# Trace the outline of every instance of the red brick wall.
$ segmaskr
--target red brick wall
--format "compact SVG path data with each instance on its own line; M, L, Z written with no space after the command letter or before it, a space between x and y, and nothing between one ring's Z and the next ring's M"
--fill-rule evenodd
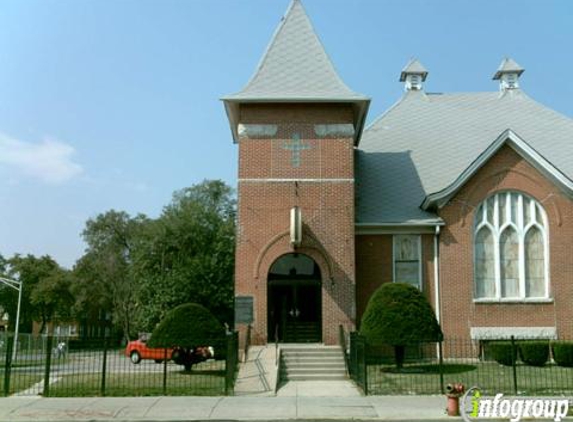
M356 235L356 288L357 322L359 324L368 302L374 291L384 283L393 282L393 234L382 234L378 235ZM421 259L422 271L422 290L434 308L434 271L433 234L423 234L421 238L422 246L422 255Z
M356 235L356 289L357 321L359 325L369 299L378 287L385 283L393 281L392 245L392 235Z
M442 329L447 337L469 338L471 327L506 326L536 326L557 327L559 337L573 338L573 314L570 309L573 296L573 261L571 257L571 240L573 236L573 205L555 185L509 147L505 146L481 169L439 213L446 223L441 235L440 283L441 287L443 315ZM555 300L551 303L473 303L473 225L475 212L480 203L492 194L505 190L520 191L536 199L545 209L549 222L550 296Z
M319 264L322 277L322 304L323 342L330 344L336 343L339 323L352 329L355 319L354 216L354 184L353 139L348 137L318 138L314 132L314 124L352 123L352 110L347 105L251 105L242 107L241 124L277 124L279 129L275 137L268 139L241 138L239 142L238 222L235 279L235 294L254 296L254 318L252 338L254 344L261 344L274 339L267 339L267 277L270 266L280 256L294 251L289 242L290 209L296 205L301 208L303 223L303 245L297 250L310 256ZM291 166L292 152L284 149L295 133L299 133L304 144L311 148L301 151L300 167ZM264 179L318 179L323 181L270 181ZM327 182L323 179L345 179Z

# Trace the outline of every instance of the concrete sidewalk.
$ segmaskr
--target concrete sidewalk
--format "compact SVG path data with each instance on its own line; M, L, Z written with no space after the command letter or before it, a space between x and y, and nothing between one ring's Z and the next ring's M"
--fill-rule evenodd
M18 397L0 398L0 421L117 421L189 421L200 420L209 421L216 420L233 421L314 419L327 420L364 420L413 421L418 420L431 421L460 420L445 415L445 398L441 396L400 396L312 397L295 395L286 397L176 397L102 398L42 398Z

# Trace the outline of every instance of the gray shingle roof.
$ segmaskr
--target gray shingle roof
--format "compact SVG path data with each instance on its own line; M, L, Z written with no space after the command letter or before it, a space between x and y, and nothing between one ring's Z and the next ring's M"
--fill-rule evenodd
M376 120L364 131L357 157L357 223L368 224L383 224L427 221L435 221L436 216L421 209L420 205L427 195L440 191L451 185L461 173L505 131L510 129L567 177L573 180L573 120L537 103L520 90L516 89L501 94L497 92L485 93L431 94L418 91L408 91L398 103Z
M252 78L240 92L221 98L224 102L234 140L238 142L238 127L241 104L256 102L284 102L297 103L326 102L347 103L352 105L355 143L360 139L371 99L349 89L340 78L316 34L300 0L292 0Z
M299 0L293 0L276 31L261 61L252 78L240 92L224 97L225 100L307 100L334 101L368 100L368 98L349 89L339 77L314 30L310 21Z

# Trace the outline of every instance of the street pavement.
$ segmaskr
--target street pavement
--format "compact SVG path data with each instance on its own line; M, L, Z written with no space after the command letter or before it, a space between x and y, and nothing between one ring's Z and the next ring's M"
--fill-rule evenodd
M358 396L348 397L326 396L306 396L294 395L271 397L149 397L107 398L46 398L18 397L0 398L0 421L16 422L21 421L160 421L252 421L319 420L334 420L439 421L460 419L445 416L445 398L441 396Z

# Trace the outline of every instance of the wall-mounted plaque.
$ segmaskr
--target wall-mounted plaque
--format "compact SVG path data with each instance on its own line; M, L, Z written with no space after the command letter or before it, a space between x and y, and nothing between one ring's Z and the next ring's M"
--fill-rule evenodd
M235 324L249 324L253 322L253 296L235 296Z

